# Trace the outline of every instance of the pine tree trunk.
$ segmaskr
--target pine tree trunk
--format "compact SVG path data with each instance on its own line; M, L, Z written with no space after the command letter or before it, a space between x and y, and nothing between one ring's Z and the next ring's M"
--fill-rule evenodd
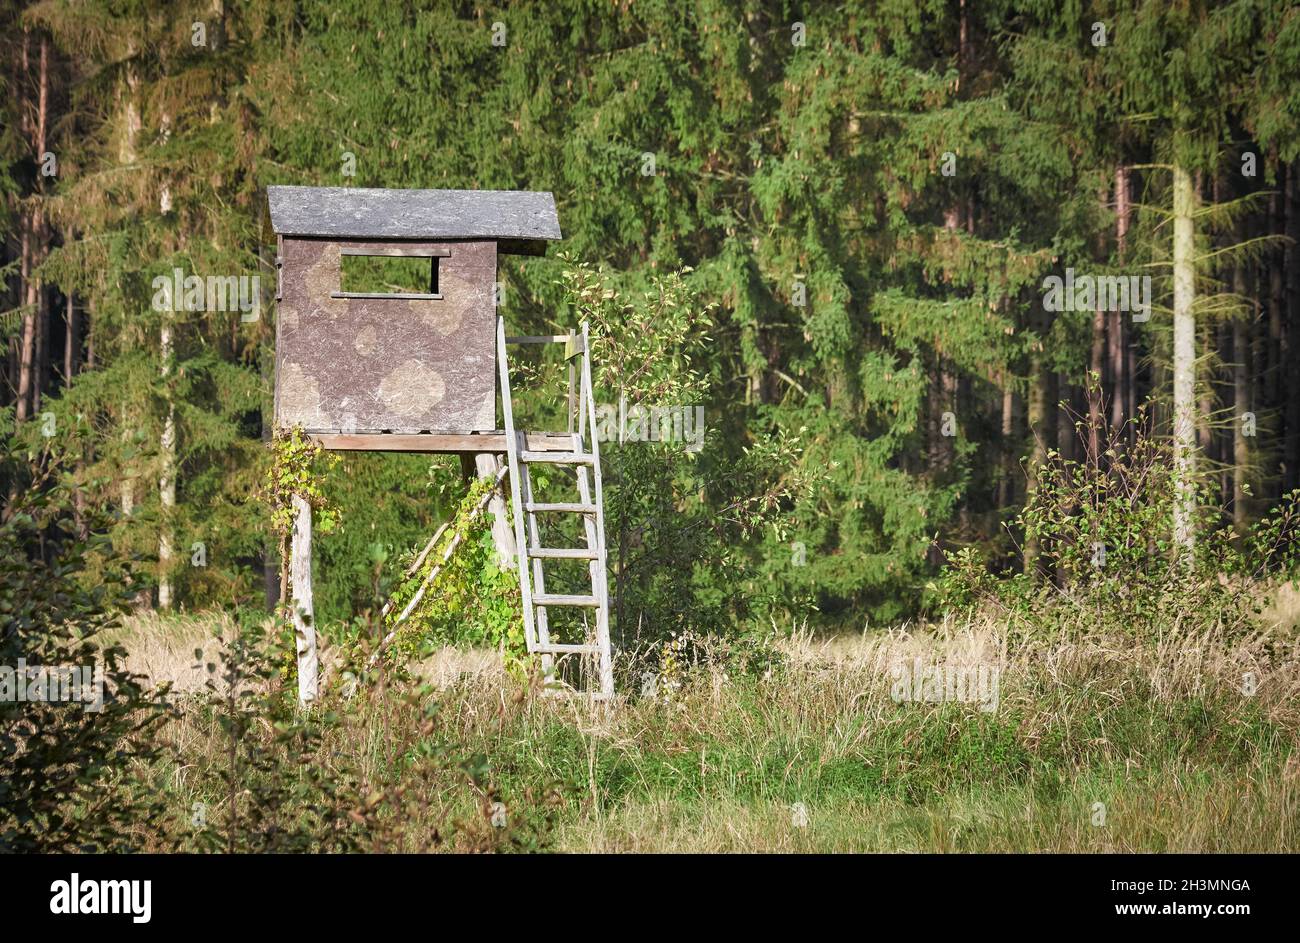
M1268 300L1268 325L1266 393L1266 405L1269 410L1283 411L1283 362L1282 357L1284 294L1284 250L1278 247L1267 253L1269 295ZM1285 234L1281 195L1275 192L1269 199L1269 232L1276 236ZM1276 499L1280 494L1280 483L1269 476L1269 496Z
M20 269L24 312L18 358L18 380L16 391L15 420L19 424L29 418L32 412L31 408L35 346L36 320L36 290L34 280L35 231L38 225L39 208L28 211L20 211L19 219L20 233ZM21 89L15 88L20 94L18 102L22 134L27 137L35 133L31 121L31 112L21 97ZM28 28L24 28L21 57L21 75L24 81L30 73L29 55L30 35Z
M1137 391L1138 379L1134 361L1134 352L1133 331L1131 326L1125 330L1126 340L1123 353L1123 363L1125 402L1125 415L1129 422L1127 430L1126 440L1131 445L1135 442L1137 433L1135 420L1137 416Z
M77 337L77 318L73 295L69 293L65 298L65 336L63 366L64 382L65 388L70 385L76 365Z
M119 165L132 165L136 159L136 139L141 127L139 112L136 102L138 80L132 66L127 65L125 81L126 88L124 105L125 123L124 131L118 153ZM127 462L121 470L120 496L123 516L128 517L132 514L134 505L133 480L131 463ZM122 435L124 440L129 441L131 428L128 403L124 399L121 417Z
M1232 325L1226 321L1221 321L1216 328L1216 349L1219 358L1215 373L1216 380L1215 389L1210 395L1210 406L1215 407L1232 401L1234 386L1234 377L1232 369ZM1210 426L1210 439L1214 465L1219 468L1219 488L1220 502L1225 511L1232 491L1231 470L1232 459L1231 450L1231 437L1220 425Z
M1126 396L1124 388L1124 351L1126 344L1127 314L1116 309L1108 312L1107 321L1107 369L1108 381L1107 394L1109 398L1109 425L1117 435L1124 426Z
M1196 418L1196 432L1198 452L1205 460L1207 465L1212 467L1215 461L1213 432L1209 421L1213 411L1213 397L1212 386L1213 370L1208 375L1206 383L1201 387ZM1205 331L1205 337L1202 343L1207 354L1216 353L1214 348L1214 331Z
M1031 453L1026 472L1026 505L1031 502L1039 486L1041 466L1046 459L1048 449L1056 445L1056 424L1052 421L1056 414L1053 389L1055 376L1050 370L1045 369L1042 351L1037 349L1030 357L1030 385L1027 406L1027 421L1032 439ZM1038 568L1042 548L1036 536L1026 534L1024 544L1024 572L1028 575L1034 574Z
M1085 385L1088 408L1088 460L1090 464L1100 465L1102 445L1099 436L1103 420L1104 362L1106 340L1105 333L1106 314L1098 302L1092 321L1092 340L1090 353L1089 376Z
M36 288L37 296L37 303L35 327L35 348L33 356L33 381L31 386L32 400L32 417L40 414L43 395L47 386L47 379L49 375L49 359L48 342L50 315L49 292L46 286L38 283ZM39 244L43 251L48 244L47 228L43 226L38 232Z
M1285 491L1289 492L1300 486L1300 354L1300 182L1296 179L1300 171L1300 162L1293 162L1286 170L1285 229L1288 239L1285 248L1285 278L1286 306L1284 314L1282 345L1282 358L1286 366L1282 382L1285 388L1284 443Z
M1248 445L1244 427L1244 415L1250 411L1249 398L1249 368L1250 350L1247 338L1247 323L1238 317L1232 324L1233 365L1232 369L1234 402L1232 428L1232 518L1234 527L1238 533L1243 533L1247 520L1246 471L1249 461ZM1245 269L1239 264L1234 272L1234 292L1245 298L1246 288Z
M176 474L177 464L175 410L169 387L174 353L173 327L164 313L164 320L160 331L161 377L166 409L159 443L161 467L159 480L160 512L158 605L160 609L170 609L173 593L171 568L173 560L173 528L176 499Z
M1056 415L1056 447L1063 460L1070 461L1075 459L1077 454L1077 439L1074 427L1074 419L1071 408L1074 400L1072 389L1066 374L1058 373L1056 379L1056 401L1050 405Z
M38 279L35 344L32 390L32 416L39 412L49 373L49 355L48 346L50 315L50 300L47 288ZM39 166L47 149L49 87L48 64L49 39L43 33L40 42L40 60L38 76L38 101L35 143L35 155ZM34 265L44 261L48 254L50 230L42 203L35 215L33 258ZM44 195L44 178L37 173L37 198L42 199Z
M25 312L23 317L18 366L19 376L16 394L16 422L21 423L30 417L31 411L35 347L37 291L33 274L33 228L31 215L24 213L19 224L22 228L20 266Z
M1128 334L1128 314L1120 312L1117 308L1110 313L1108 331L1111 410L1110 425L1117 434L1123 429L1128 414L1126 409L1129 399L1127 362ZM1127 235L1130 225L1129 183L1127 167L1120 165L1116 167L1115 184L1117 257L1122 264L1126 255Z
M1017 450L1013 442L1014 426L1014 396L1005 368L999 378L1002 387L1001 418L1000 428L1002 439L1002 472L998 490L998 508L1005 508L1011 505L1014 500L1014 480Z
M949 420L949 413L955 419L956 408L957 378L948 368L942 355L937 349L934 354L934 367L930 379L930 456L931 474L937 479L951 466L955 453L952 439L953 425ZM955 232L962 228L962 204L960 200L945 210L943 227L950 232ZM962 35L965 35L965 12L963 3L962 14Z
M1103 398L1106 389L1107 313L1098 292L1092 319L1089 375L1085 382L1088 410L1088 459L1090 464L1099 466L1102 462L1102 443L1100 439L1101 430L1105 419ZM1107 205L1109 190L1104 187L1100 194L1100 202L1103 208ZM1097 248L1098 258L1104 258L1104 244Z
M1173 437L1176 489L1173 516L1174 543L1189 555L1195 548L1194 518L1195 504L1194 480L1195 468L1195 343L1196 327L1193 306L1195 297L1194 240L1193 215L1196 199L1192 178L1185 168L1176 164L1173 170L1173 417Z

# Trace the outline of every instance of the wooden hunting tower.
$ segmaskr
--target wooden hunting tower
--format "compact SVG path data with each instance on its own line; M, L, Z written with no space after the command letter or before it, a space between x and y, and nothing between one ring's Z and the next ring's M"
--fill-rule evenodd
M577 659L582 671L570 673L602 699L613 696L601 472L587 326L563 335L508 337L497 311L497 253L542 254L545 241L561 238L552 194L520 191L401 190L275 186L268 189L271 225L276 235L278 265L274 419L278 428L299 427L325 449L462 453L463 467L493 481L488 507L495 518L494 539L504 564L518 570L527 649L538 654L549 685L564 688L567 667ZM566 429L525 432L514 427L508 348L515 345L562 344L569 380ZM317 667L311 580L311 506L297 495L289 567L298 651L299 698L304 705L317 697ZM591 590L548 592L544 564L580 563ZM529 468L543 463L577 492L564 500L546 500L535 492ZM442 564L429 569L413 601L398 615L388 638L413 609ZM496 490L509 474L511 510ZM439 540L440 530L421 554L411 577ZM550 618L560 610L577 610L577 621ZM582 546L555 546L577 531ZM461 537L456 534L442 553L445 564ZM503 426L495 424L498 383ZM556 529L566 515L581 525Z
M498 253L541 254L545 241L561 237L552 194L545 192L369 189L273 186L268 189L271 221L278 247L275 420L278 427L300 426L329 448L402 448L409 443L374 443L370 435L422 436L408 446L427 451L472 451L456 438L495 429L495 326ZM350 291L343 279L345 265L360 257L400 258L427 265L427 281L415 289Z

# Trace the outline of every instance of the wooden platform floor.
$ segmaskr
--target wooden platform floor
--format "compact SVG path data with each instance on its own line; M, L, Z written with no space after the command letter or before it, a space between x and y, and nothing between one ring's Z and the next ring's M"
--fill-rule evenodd
M505 431L496 430L490 432L468 433L367 433L307 432L308 436L326 450L357 451L452 453L505 453L507 449ZM529 432L527 436L527 449L533 451L572 451L573 443L571 433Z

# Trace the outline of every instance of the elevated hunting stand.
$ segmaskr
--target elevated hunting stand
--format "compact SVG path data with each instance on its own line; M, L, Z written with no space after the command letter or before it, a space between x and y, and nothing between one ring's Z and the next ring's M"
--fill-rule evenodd
M271 222L277 241L275 426L300 428L323 448L333 450L456 453L473 458L480 476L500 479L498 455L507 456L513 527L506 526L504 502L496 498L494 540L503 559L518 570L528 651L540 654L548 680L556 675L557 661L577 656L587 667L581 672L595 698L613 696L601 474L587 328L566 335L508 337L497 308L497 254L541 254L545 241L561 238L552 194L526 191L403 190L274 186L268 189ZM507 351L512 344L564 344L569 378L566 431L523 431L515 427ZM312 617L309 504L298 500L291 552L291 577L298 641L300 700L316 698L316 645ZM588 560L589 594L547 593L543 562L549 560ZM530 467L563 467L576 478L577 501L536 501ZM544 547L539 516L578 515L585 547ZM548 610L573 609L581 612L582 640L554 641ZM503 427L496 425L497 379Z

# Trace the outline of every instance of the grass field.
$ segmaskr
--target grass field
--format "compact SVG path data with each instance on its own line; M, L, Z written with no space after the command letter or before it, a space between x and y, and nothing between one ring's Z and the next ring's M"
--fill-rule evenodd
M206 671L194 670L196 645L211 659L224 620L202 617L161 623L149 617L131 621L122 635L135 669L174 686L179 711L159 732L174 760L134 773L167 802L167 812L142 840L146 847L349 848L380 850L741 851L1297 851L1300 820L1300 674L1295 644L1283 644L1277 628L1233 643L1208 632L1178 632L1143 644L1124 637L1013 641L996 623L946 624L820 640L797 634L767 645L706 644L663 673L654 693L634 690L613 707L534 696L506 675L494 653L441 652L405 680L394 679L326 706L338 716L290 735L261 719L237 735L235 787L231 786L231 736L222 725L223 701L200 696ZM974 703L929 703L895 699L898 666L997 667L996 711Z

